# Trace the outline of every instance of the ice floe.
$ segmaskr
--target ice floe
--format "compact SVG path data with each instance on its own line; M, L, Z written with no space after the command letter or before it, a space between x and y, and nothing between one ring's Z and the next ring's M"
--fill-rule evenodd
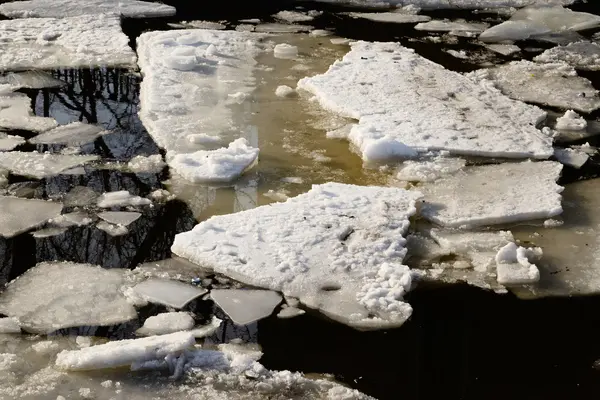
M132 288L134 294L150 302L161 304L178 309L182 308L191 301L209 292L205 289L174 280L151 278L140 283Z
M555 129L562 130L585 130L587 126L587 121L582 117L572 110L567 110L563 116L557 118L556 122Z
M350 129L349 139L359 150L364 160L373 161L395 158L408 158L429 150L447 150L455 154L466 154L517 158L522 157L548 158L552 153L552 140L535 127L547 114L538 108L508 99L489 85L479 84L460 74L448 70L395 43L378 43L356 42L351 44L352 51L331 66L325 74L303 79L298 82L298 87L315 94L321 106L343 116L360 120Z
M305 314L305 311L299 308L286 306L287 307L282 308L280 312L277 315L278 318L285 319L293 318Z
M162 171L166 165L161 155L159 154L148 156L137 156L131 159L128 163L128 168L132 171L138 173L158 173Z
M535 283L540 280L540 274L536 265L530 263L530 259L535 259L541 257L542 253L540 248L533 249L521 247L513 243L510 243L500 249L496 256L497 272L497 279L499 284L506 285L519 285Z
M96 224L97 228L101 230L114 237L121 236L125 235L129 233L129 231L126 226L112 224L105 221L101 221Z
M586 163L589 158L588 154L575 149L571 149L569 148L565 149L561 149L557 148L554 153L554 157L561 163L578 169L582 167Z
M596 43L583 41L567 44L569 45L554 47L545 51L533 59L537 62L548 63L564 62L577 69L586 70L600 70L600 45Z
M136 212L108 211L106 212L102 212L98 214L98 217L109 223L117 225L125 226L129 225L141 217L142 213Z
M459 158L437 157L430 161L405 161L400 167L396 176L397 179L406 181L425 182L429 182L434 181L446 175L452 174L463 169L466 163L465 160Z
M21 333L21 330L19 322L16 318L10 317L3 317L5 318L0 318L0 334L15 333Z
M129 67L135 65L136 58L135 54L129 46L129 38L121 31L119 15L102 14L100 15L85 15L67 18L34 18L0 21L0 70L56 69L57 68L88 68L98 66Z
M286 85L281 85L277 87L275 92L276 96L281 97L291 97L295 95L296 91L292 88Z
M44 238L56 236L65 233L67 230L67 228L61 227L48 227L31 233L31 235L35 238Z
M484 23L470 23L463 21L447 21L433 20L431 21L419 23L415 27L416 30L439 32L449 32L450 34L465 35L475 35L484 31L489 26Z
M181 331L187 331L194 327L194 320L190 314L186 312L169 312L167 313L163 313L150 317L146 320L141 328L136 331L136 335L143 336L161 335L173 333Z
M227 147L210 151L188 139L190 135L200 134L222 137L224 144L243 134L243 113L234 114L231 107L238 102L229 96L233 94L244 94L244 100L254 87L253 67L256 63L254 58L261 50L260 43L262 35L233 31L181 30L175 31L143 33L138 39L139 64L143 75L140 98L141 102L140 118L157 144L167 150L166 162L177 173L189 179L210 181L234 179L257 160L258 150L242 138L235 140Z
M85 264L78 264L67 262L49 262L39 264L8 284L0 296L0 313L17 318L22 328L28 332L41 333L49 333L62 328L86 326L113 325L135 319L138 315L120 291L123 280L123 272L116 270L109 270Z
M555 161L510 163L466 168L463 172L443 178L420 188L426 197L421 207L421 215L438 224L449 227L465 227L509 223L526 220L548 218L558 215L562 212L560 192L564 189L556 183L563 167Z
M357 328L372 329L399 326L410 316L412 308L401 299L411 286L411 272L402 262L405 252L403 236L409 225L408 218L416 213L415 203L421 194L396 188L366 187L330 183L313 186L313 190L284 202L260 207L230 215L212 217L196 226L192 231L176 235L172 250L176 254L247 284L282 292L287 296L297 297L307 306L318 309L330 317Z
M38 135L30 139L29 142L35 144L64 144L70 146L80 146L92 142L97 138L107 132L100 126L78 122L74 122L69 124L60 126Z
M520 60L496 67L472 72L467 76L476 81L482 81L489 80L506 95L517 100L574 110L589 113L600 108L600 98L597 91L589 80L578 76L575 70L570 66L564 63L541 64L524 60Z
M78 166L97 160L99 157L92 155L68 155L44 153L32 152L22 152L12 151L10 152L0 152L0 167L8 170L15 175L27 176L39 179L59 174L72 168Z
M75 186L68 192L64 196L64 202L66 206L75 207L79 207L88 206L96 203L99 196L94 190L88 187L84 186Z
M57 126L57 122L51 118L40 117L33 115L31 107L31 99L26 95L22 93L14 93L11 88L4 86L0 86L0 129L11 130L23 130L35 132L44 132Z
M274 55L276 58L287 59L292 59L297 57L298 55L298 47L293 45L290 45L285 43L281 43L274 46Z
M405 6L416 6L423 9L497 9L501 9L513 7L522 7L534 5L546 6L557 5L567 5L571 4L576 0L393 0L386 2L393 4ZM366 1L370 3L373 1Z
M165 17L174 15L177 10L173 7L162 3L133 0L30 0L26 1L14 1L5 3L0 5L0 13L10 18L59 18L109 13L116 13L129 18Z
M126 190L122 190L124 191L108 192L103 194L97 198L97 203L98 207L103 208L121 207L130 206L136 206L149 205L152 203L150 199L142 198L139 196L133 195Z
M425 22L430 21L431 17L423 15L412 14L408 13L396 12L367 13L363 12L352 12L347 14L354 18L360 18L370 20L375 22L396 23L403 24Z
M63 206L61 203L34 199L25 199L13 197L0 196L0 237L9 238L41 225L50 219L59 216Z
M55 78L51 75L42 71L26 71L22 72L10 72L1 77L0 78L0 84L7 84L16 90L20 88L36 89L49 88L58 88L67 84L63 81Z
M512 54L520 52L521 50L518 46L510 44L490 44L485 46L487 48L497 53L501 54L505 56L508 56Z
M0 151L10 151L22 144L26 142L25 141L21 136L8 135L2 132L0 132Z
M266 290L217 289L213 289L210 295L213 300L228 316L236 325L246 325L271 315L276 306L280 303L282 299L280 295L274 292Z
M313 20L315 16L314 13L311 15L296 11L281 11L273 15L276 19L282 20L290 23L301 22L305 22Z

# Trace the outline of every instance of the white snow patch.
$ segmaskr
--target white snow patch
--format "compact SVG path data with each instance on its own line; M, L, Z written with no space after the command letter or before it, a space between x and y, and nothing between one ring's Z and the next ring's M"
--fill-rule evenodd
M281 303L282 297L275 292L266 290L249 290L227 289L213 289L210 295L213 300L228 316L236 325L246 325L256 321L270 316L277 305Z
M188 312L170 312L166 313L163 313L150 317L146 320L141 328L136 331L136 335L143 336L162 335L182 331L187 331L194 327L194 320Z
M151 204L151 200L143 198L133 195L125 190L123 191L107 192L98 197L97 202L98 207L103 208L121 207L130 206L138 206L147 205Z
M570 43L565 46L558 46L547 50L533 59L537 62L548 63L564 62L575 68L582 70L590 70L595 71L600 70L600 45L596 43L583 41L581 42Z
M28 230L34 228L59 215L63 206L61 203L34 199L25 199L13 197L0 196L0 237L10 238Z
M209 292L205 289L180 282L175 280L151 278L134 286L132 292L150 302L161 304L178 309L183 308L188 302Z
M0 5L0 13L10 18L44 18L48 17L59 18L109 13L116 13L128 18L137 18L160 17L173 16L176 12L175 8L161 3L132 0L87 0L83 1L77 0L31 0L27 1L17 1L6 3Z
M136 156L131 159L128 163L128 168L132 171L136 173L158 173L162 171L166 164L160 154L154 154L156 155L144 156Z
M498 252L496 256L497 270L497 279L499 284L506 285L519 285L535 283L540 280L540 274L536 265L530 263L530 259L537 259L541 257L542 253L541 248L533 248L535 249L520 247L513 243L509 243Z

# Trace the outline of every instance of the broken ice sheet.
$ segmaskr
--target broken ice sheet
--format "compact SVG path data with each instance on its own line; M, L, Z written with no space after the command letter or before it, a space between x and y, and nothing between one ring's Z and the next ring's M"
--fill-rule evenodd
M333 183L313 186L312 190L285 202L264 206L233 214L213 217L197 225L192 231L176 235L172 250L177 255L211 268L216 272L250 285L274 290L299 299L309 307L318 309L333 319L361 329L374 329L400 326L410 315L413 309L401 299L411 286L411 272L402 262L405 252L403 236L409 225L408 218L416 213L415 203L421 194L396 188L366 187Z
M41 225L50 219L59 215L63 207L61 203L41 200L16 198L14 197L0 196L0 237L9 238Z
M36 132L44 132L57 126L57 122L52 118L39 117L34 115L31 108L31 99L23 93L17 93L5 87L0 87L0 129L11 130L22 130ZM0 42L0 52L2 45Z
M280 303L282 299L280 295L275 292L266 290L223 289L216 289L211 291L210 295L213 300L227 315L236 325L246 325L271 315L276 306Z
M68 230L67 229L62 227L48 227L31 233L31 235L35 238L44 238L56 236L64 233Z
M93 155L68 155L44 153L32 152L22 152L13 151L9 152L0 152L0 167L9 170L12 174L40 179L59 174L74 167L85 164L98 159L98 157Z
M564 63L540 64L522 60L491 68L475 71L467 75L476 82L490 81L507 96L517 100L574 110L589 114L600 107L600 98L597 91L589 80L578 76L574 68Z
M129 225L141 217L142 214L138 212L109 211L98 213L98 217L109 223L117 225L125 226Z
M18 136L8 135L3 132L0 132L0 151L10 151L14 149L16 147L24 143L25 143L25 141L22 137Z
M152 204L151 200L134 195L130 193L126 190L121 191L109 192L104 193L97 198L97 203L98 207L103 208L121 207L132 206L139 206L148 205Z
M358 119L358 124L352 126L348 138L357 147L365 161L376 161L411 158L422 152L437 150L447 150L454 154L467 154L483 156L522 158L528 157L547 158L553 153L552 140L535 127L547 114L538 108L511 100L489 86L477 84L465 76L444 68L395 43L378 43L356 42L351 44L352 49L343 59L333 64L326 73L298 81L298 87L314 94L322 107L346 117Z
M554 153L554 157L560 162L565 165L567 165L577 169L581 168L585 164L589 158L587 154L578 150L569 148L563 149L556 148Z
M178 309L182 308L188 303L196 298L201 296L208 292L206 289L197 287L174 280L152 278L138 284L132 288L134 293L150 302L164 305Z
M475 34L482 32L488 27L488 24L482 23L469 23L465 21L449 21L431 20L433 21L419 23L415 27L416 30L439 32L446 32L464 34L468 33Z
M600 70L600 46L596 43L583 41L581 42L571 43L565 46L558 46L547 50L534 58L534 61L544 63L550 63L563 62L579 70L591 70L593 71Z
M141 336L163 335L181 331L187 331L194 327L194 320L190 314L186 312L170 312L166 313L163 313L147 318L141 328L136 331L136 335Z
M100 14L102 15L86 15L56 19L52 18L32 18L0 21L0 71L7 70L50 69L102 66L118 66L129 67L135 64L136 56L128 44L129 40L121 30L120 23L120 17L116 15Z
M138 18L161 17L171 16L176 13L176 9L169 5L153 2L133 0L31 0L27 1L16 1L5 3L0 5L0 13L10 18L59 18L109 13L116 13L128 18Z
M20 88L36 89L49 88L56 88L67 84L63 81L55 78L47 72L41 71L25 71L23 72L10 72L0 77L0 84L7 84L16 90Z
M123 272L118 270L108 270L87 264L78 264L67 262L47 262L39 264L8 284L0 296L0 313L19 319L21 327L26 331L36 333L49 333L62 328L85 326L102 326L118 324L137 318L136 310L129 304L120 290L123 280Z
M562 164L553 161L535 162L525 162L469 167L459 174L444 178L420 188L425 196L425 200L421 207L421 215L435 223L449 227L470 227L486 225L511 223L520 221L554 217L562 212L561 197L562 187L556 184L562 169Z
M396 178L400 180L416 182L432 182L444 176L453 174L461 170L465 167L466 163L465 159L453 158L439 156L429 161L406 161L399 167Z
M78 122L74 122L69 124L60 126L29 139L29 142L35 144L64 144L70 146L80 146L92 142L97 138L107 132L100 126Z

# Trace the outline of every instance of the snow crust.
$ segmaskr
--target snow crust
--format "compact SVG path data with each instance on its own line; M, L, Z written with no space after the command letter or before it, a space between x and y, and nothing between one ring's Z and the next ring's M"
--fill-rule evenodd
M349 140L358 148L364 160L371 161L413 157L419 152L434 150L447 150L455 154L469 154L483 156L548 158L552 153L552 140L535 127L547 115L542 110L507 98L488 84L478 84L463 75L448 70L395 43L378 43L356 42L351 44L352 50L340 61L335 62L325 74L303 79L298 82L298 87L314 94L323 108L360 121L350 129Z
M542 64L522 60L488 69L475 71L467 75L472 79L481 82L490 81L507 96L521 101L547 105L589 113L600 108L600 99L597 94L598 92L589 80L578 76L574 68L564 63Z
M59 215L62 209L62 203L33 199L25 199L13 197L0 196L0 237L9 238L41 225L50 219Z
M600 45L596 43L580 41L582 42L570 43L564 46L557 46L547 50L534 58L534 61L544 63L550 63L563 62L575 68L582 70L590 70L595 71L600 70Z
M174 15L176 11L175 7L155 2L151 2L132 0L87 0L83 1L77 0L31 0L27 1L16 1L5 3L0 5L0 13L10 18L59 18L109 13L116 13L129 18L165 17Z
M561 198L562 187L556 184L563 166L555 161L510 163L465 168L464 172L444 178L420 188L425 196L425 201L421 208L421 215L438 224L449 227L471 227L485 225L508 223L541 218L549 218L562 213Z
M230 143L232 138L239 137L247 124L243 119L243 113L234 113L231 107L239 101L229 95L242 93L244 102L254 88L253 68L256 63L255 58L262 49L260 42L265 36L246 32L201 30L176 30L172 31L143 33L138 39L139 66L143 75L140 97L141 105L140 118L157 144L167 150L166 162L175 172L193 180L205 180L210 181L234 179L256 160L258 150L240 138L222 149L206 150L205 144L189 141L188 136L200 134L221 137L223 143Z
M123 283L122 271L108 270L87 264L78 264L67 262L47 262L39 264L8 284L5 290L0 296L0 313L17 318L22 328L28 332L39 333L49 333L62 328L86 326L111 325L128 321L137 317L136 311L126 300L119 289Z
M186 312L170 312L166 313L163 313L147 318L142 327L136 331L136 335L143 336L161 335L190 330L194 325L194 320L190 314Z
M510 243L498 251L496 256L497 270L497 279L499 284L506 285L518 285L536 283L540 278L540 273L536 265L530 263L530 259L542 257L541 249L529 249L519 246L514 243Z
M280 295L275 292L264 290L249 290L227 289L213 289L210 295L215 302L229 317L236 325L246 325L271 315L276 306L280 303L282 299Z
M128 44L129 39L121 30L119 16L114 14L101 14L62 18L32 18L0 21L0 70L58 69L63 68L87 68L99 66L128 67L135 65L136 58L134 53Z
M408 218L416 213L415 203L421 193L396 188L364 187L334 183L313 186L309 192L286 201L233 214L213 217L197 225L192 231L176 235L172 250L175 254L247 284L282 292L285 296L297 297L307 306L318 309L333 319L361 329L372 329L399 326L410 316L412 308L401 299L411 286L411 274L409 268L401 264L406 253L404 236L409 224Z
M80 146L92 142L97 138L107 132L100 126L88 124L80 122L73 122L69 124L57 127L30 139L29 142L35 144L65 144L69 146Z

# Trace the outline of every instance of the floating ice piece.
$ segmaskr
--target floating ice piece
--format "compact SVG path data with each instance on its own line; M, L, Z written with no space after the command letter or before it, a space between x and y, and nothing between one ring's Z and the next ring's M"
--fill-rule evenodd
M333 33L331 31L320 29L314 29L309 32L309 36L314 37L324 37L331 36Z
M294 307L284 307L277 315L277 317L283 319L287 319L296 317L305 314L305 311L301 309Z
M0 167L8 170L17 175L26 176L40 179L59 174L64 171L79 165L81 165L95 160L99 157L92 155L68 155L44 153L32 152L20 152L13 151L9 152L0 152Z
M25 199L12 197L0 196L0 237L9 238L41 225L50 219L60 215L63 206L61 203L32 199Z
M279 43L281 44L277 44L274 48L274 55L276 58L287 59L292 59L297 57L298 55L298 50L297 46L291 45L284 43Z
M300 184L304 183L304 180L302 178L298 177L285 177L281 179L282 182L296 184Z
M10 18L59 18L109 13L116 13L128 18L138 18L161 17L172 16L177 12L174 7L159 3L133 0L87 0L83 1L77 0L30 0L28 1L16 1L5 3L0 5L0 13Z
M107 132L100 126L77 122L73 122L69 124L60 126L51 130L36 136L30 139L29 142L35 144L65 144L69 146L80 146L92 142L97 138Z
M137 156L131 159L128 163L128 168L132 171L138 173L158 173L162 171L166 165L166 164L160 154L154 154L156 155L144 156Z
M0 128L8 130L23 130L35 132L44 132L57 126L57 122L52 118L39 117L34 115L31 109L31 99L26 95L22 93L14 93L10 91L0 90ZM4 56L0 55L0 65L2 59ZM0 41L0 52L3 46Z
M10 151L22 144L26 142L25 141L22 137L18 136L8 135L2 132L0 132L0 151Z
M97 202L98 207L104 208L147 205L151 204L151 200L130 194L127 190L123 191L109 192L105 193L98 197Z
M255 27L252 27L253 30L258 33L291 33L306 32L310 31L315 28L313 26L305 25L284 24L278 23L267 23L263 24L260 24ZM235 28L237 29L239 26Z
M423 22L418 24L414 27L417 30L439 32L453 32L470 33L474 34L482 32L490 25L483 23L470 23L463 21L449 21L431 20L433 21Z
M576 0L394 0L387 3L406 6L404 8L415 6L424 9L501 9L513 7L518 8L533 5L547 6L554 5L567 5L571 4Z
M550 7L537 7L533 6L524 8L514 13L510 20L489 28L480 35L479 39L485 42L495 42L511 40L517 40L534 39L538 36L553 33L559 33L567 31L574 32L582 30L594 28L600 25L600 16L582 12L576 12L560 6Z
M298 88L314 93L323 108L360 121L350 129L349 139L360 151L364 160L376 160L413 157L417 152L433 150L447 150L455 154L468 154L484 156L548 158L553 152L551 139L535 127L547 115L542 110L507 98L489 85L481 85L460 74L448 70L395 43L378 43L356 42L351 44L352 49L342 60L333 64L325 74L303 79L298 82Z
M555 129L562 130L585 130L587 126L587 121L582 117L572 110L567 110L563 116L558 118L556 122Z
M117 225L112 224L105 221L101 221L97 223L96 227L101 230L114 237L121 236L125 235L129 233L129 231L125 226Z
M73 371L90 370L127 366L133 363L163 358L170 354L179 353L195 345L195 337L190 332L178 332L172 334L156 336L145 338L115 341L100 345L92 346L78 350L69 351L65 350L57 355L56 366L61 369Z
M497 53L501 54L505 56L508 56L512 54L520 52L521 50L518 46L510 44L489 44L485 46L485 47Z
M430 16L412 14L399 12L366 13L360 12L352 12L347 14L354 18L360 18L370 20L375 22L396 23L402 24L407 23L413 23L426 22L431 20Z
M330 317L354 327L365 329L373 329L399 326L410 316L412 308L401 299L411 286L411 274L409 269L400 263L406 252L404 235L409 225L408 218L416 213L415 203L421 193L396 188L364 187L332 183L316 185L309 192L286 201L233 214L213 217L197 225L192 231L176 235L172 250L175 254L247 284L282 292L287 296L297 297L307 306L318 309Z
M211 335L217 331L221 325L222 320L213 316L210 323L206 325L197 327L189 331L197 338L203 338Z
M295 95L296 91L292 88L286 85L281 85L277 87L275 92L276 96L281 97L291 97Z
M456 58L463 59L468 59L469 57L466 51L462 50L456 51L458 50L449 49L444 51Z
M514 243L510 243L498 251L496 256L497 272L497 279L499 284L506 285L519 285L535 283L540 280L540 274L536 265L533 264L528 260L541 257L541 249L528 249L518 246Z
M590 70L595 71L600 70L600 44L589 42L577 42L575 43L571 43L565 46L558 46L547 50L534 58L534 61L544 63L549 63L564 62L577 69L584 70Z
M0 313L18 318L21 326L26 331L36 333L49 333L62 328L85 326L110 325L122 323L137 318L137 312L126 300L119 290L124 281L122 271L105 269L86 264L78 264L67 262L49 262L38 264L7 285L6 289L0 296Z
M177 154L171 158L169 165L177 171L179 175L192 182L224 182L231 181L238 177L255 163L258 157L259 149L251 146L245 138L239 138L229 144L227 148L223 147L216 150L201 150L191 153Z
M96 66L130 67L135 64L136 56L128 44L129 40L121 30L119 15L85 15L74 17L56 19L52 18L36 18L16 20L0 20L0 70L56 69L61 68L88 68ZM73 9L82 8L72 5Z
M301 22L305 22L313 20L315 17L301 12L293 11L281 11L273 15L276 19L282 20L290 23Z
M434 181L446 175L453 174L463 169L466 163L465 160L459 158L437 157L430 161L405 161L400 167L396 176L398 179L406 181L427 182Z
M562 187L556 184L563 166L558 162L545 161L543 162L533 162L511 163L466 168L462 173L447 177L421 188L426 198L420 212L424 217L438 224L450 227L476 226L507 223L542 218L549 218L562 213L561 198Z
M223 139L221 137L217 136L212 136L204 134L191 134L187 136L188 141L195 144L208 145L216 145L221 144Z
M20 325L18 319L11 317L6 317L4 318L0 318L0 334L17 333L21 333L21 330Z
M0 78L0 84L7 84L16 89L23 88L33 89L54 88L60 87L66 85L66 82L55 78L51 75L42 71L25 71L23 72L10 72Z
M247 123L245 113L234 113L231 107L233 103L229 95L233 93L249 94L254 89L255 81L253 70L256 63L255 58L261 50L259 42L265 35L231 31L182 30L143 33L138 39L139 64L144 78L141 84L140 100L141 104L140 118L157 144L167 150L166 162L177 174L209 180L233 179L255 160L258 151L242 140L235 141L227 148L218 150L206 160L200 160L210 154L196 152L205 149L202 143L195 143L188 138L200 132L205 135L220 137L223 144L231 141L230 132L242 132ZM208 171L214 168L221 176L212 176ZM242 159L249 163L242 167ZM223 158L222 165L216 161Z
M190 330L194 325L194 320L188 312L169 312L167 313L163 313L147 318L142 327L136 331L136 335L143 336L161 335Z
M75 186L66 194L64 198L64 202L66 206L75 207L79 207L88 206L96 203L99 196L94 190L88 187L84 186Z
M591 113L600 107L600 98L597 91L589 80L578 76L575 70L570 66L564 63L544 64L534 63L526 60L522 60L488 69L479 70L468 74L470 78L476 81L489 80L506 95L517 100Z
M44 238L56 236L65 233L67 230L67 228L61 227L48 227L31 233L31 235L35 238Z
M107 212L98 213L98 217L109 223L122 226L127 226L129 225L141 217L142 213L136 212L107 211Z
M589 157L586 153L573 149L561 149L557 148L554 153L554 157L561 163L578 169L582 167L587 161Z
M246 325L256 321L270 316L277 305L281 303L282 297L275 292L266 290L219 289L211 290L211 297L215 302L228 316L236 325Z
M160 304L179 309L183 308L187 303L208 292L207 290L177 281L166 279L159 279L151 278L133 287L135 293L150 302Z

